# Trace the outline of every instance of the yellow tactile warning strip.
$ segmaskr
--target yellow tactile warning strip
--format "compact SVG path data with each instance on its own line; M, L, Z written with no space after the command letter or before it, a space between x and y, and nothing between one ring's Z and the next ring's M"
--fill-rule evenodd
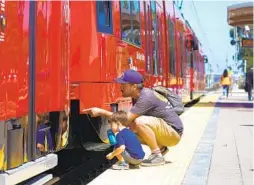
M218 93L212 93L214 94L210 94L205 96L200 99L199 104L206 103L216 103L218 99L220 96L220 94Z
M89 184L92 185L108 185L106 184L115 185L177 185L181 185L182 182L191 160L199 141L210 118L212 114L214 107L202 107L194 106L184 113L181 117L184 124L185 130L180 143L175 147L169 148L169 153L165 157L168 163L163 166L151 167L142 167L139 169L131 170L117 171L110 169L106 171L99 176ZM143 147L146 153L146 157L150 154L150 150L145 145Z

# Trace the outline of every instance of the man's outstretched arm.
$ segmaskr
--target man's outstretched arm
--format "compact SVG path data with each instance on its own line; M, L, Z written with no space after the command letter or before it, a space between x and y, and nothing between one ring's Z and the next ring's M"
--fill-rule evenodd
M114 112L107 111L107 110L95 107L94 108L86 109L83 110L82 112L83 112L90 115L92 117L103 116L109 118L113 113Z
M107 110L95 107L94 108L86 109L83 110L83 112L92 116L92 117L103 116L109 118L113 113L114 112L107 111ZM138 117L139 117L139 115L131 113L132 112L128 112L127 114L128 118L127 125L128 125L132 122Z

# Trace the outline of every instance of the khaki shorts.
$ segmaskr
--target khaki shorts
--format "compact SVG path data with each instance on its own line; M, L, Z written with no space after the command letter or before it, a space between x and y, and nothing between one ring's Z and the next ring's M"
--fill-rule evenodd
M181 137L170 125L166 123L163 119L150 116L140 116L139 119L141 118L145 125L151 128L154 132L156 137L157 143L160 147L163 146L174 146L180 142ZM140 141L142 144L146 144L142 138L137 134L137 136Z

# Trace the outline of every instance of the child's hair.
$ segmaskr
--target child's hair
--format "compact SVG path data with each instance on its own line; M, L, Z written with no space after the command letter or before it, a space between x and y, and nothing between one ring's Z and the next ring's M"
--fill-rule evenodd
M124 125L125 125L128 119L127 118L127 113L125 111L119 110L121 111L114 112L109 119L109 123L115 122L119 122Z

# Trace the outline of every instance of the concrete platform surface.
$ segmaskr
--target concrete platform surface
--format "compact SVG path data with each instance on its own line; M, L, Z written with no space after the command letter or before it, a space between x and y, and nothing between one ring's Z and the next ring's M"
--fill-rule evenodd
M211 116L213 109L212 107L203 108L197 107L192 107L183 115L181 117L183 121L185 128L184 134L179 144L175 147L169 148L170 152L165 157L168 163L163 166L153 167L141 167L140 169L119 171L109 169L92 181L89 185L108 185L106 184L115 185L125 185L129 184L134 185L171 185L180 185L182 181L190 163L195 150L200 139L202 135L208 121ZM146 153L146 157L151 153L147 146L143 146ZM196 115L198 116L191 116Z
M169 152L165 157L167 162L164 166L152 167L141 167L140 169L120 171L109 169L88 184L91 185L142 185L253 185L253 108L244 108L239 103L232 107L225 107L217 106L219 101L220 93L209 93L206 97L202 98L200 103L188 109L181 117L185 128L184 133L180 142L177 146L169 148ZM150 153L148 146L143 146L147 158ZM200 106L203 102L216 102L206 106ZM239 98L243 101L238 91L233 97Z

